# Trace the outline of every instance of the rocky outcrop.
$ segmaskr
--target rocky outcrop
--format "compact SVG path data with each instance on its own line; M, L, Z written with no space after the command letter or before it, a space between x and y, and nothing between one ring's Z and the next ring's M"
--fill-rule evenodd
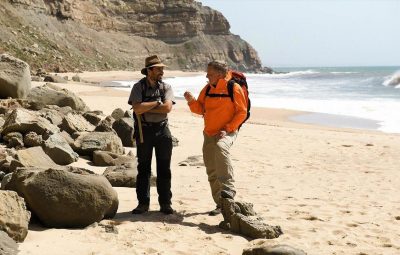
M180 0L176 1L162 0L104 0L100 1L92 0L12 0L0 2L0 23L7 24L0 27L0 46L0 51L8 51L26 61L34 68L44 68L58 71L80 69L91 70L130 69L141 70L144 58L150 54L158 54L171 69L204 70L206 63L213 59L223 59L233 68L249 71L257 71L262 70L261 62L255 50L246 42L238 36L231 34L229 23L221 13L205 6L194 0Z

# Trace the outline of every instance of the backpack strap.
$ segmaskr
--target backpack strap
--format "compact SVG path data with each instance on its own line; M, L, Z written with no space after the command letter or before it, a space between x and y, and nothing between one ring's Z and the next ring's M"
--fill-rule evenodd
M205 94L206 98L207 96L210 97L230 97L233 103L233 97L229 94L231 93L225 94L213 94L209 93L210 89L211 89L211 85L207 85L207 86ZM229 91L229 83L228 85L228 93ZM232 89L232 93L233 95L233 91Z
M234 80L229 80L228 84L227 85L228 90L228 94L230 97L232 102L234 102L234 95L233 91L235 82Z

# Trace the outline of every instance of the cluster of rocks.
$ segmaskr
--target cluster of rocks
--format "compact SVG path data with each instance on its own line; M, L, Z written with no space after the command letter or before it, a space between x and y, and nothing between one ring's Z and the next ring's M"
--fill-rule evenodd
M104 218L114 218L118 208L118 196L112 186L136 187L136 156L132 152L125 154L125 147L134 147L134 123L131 112L119 108L114 110L111 115L106 116L100 111L91 111L83 101L72 92L49 83L31 89L29 67L26 63L7 55L0 55L0 93L0 120L0 243L7 243L4 249L9 249L11 255L16 246L9 239L19 242L24 240L28 231L28 224L32 216L47 227L85 227ZM68 166L76 161L82 156L92 161L94 166L108 166L103 175L96 174L86 169Z

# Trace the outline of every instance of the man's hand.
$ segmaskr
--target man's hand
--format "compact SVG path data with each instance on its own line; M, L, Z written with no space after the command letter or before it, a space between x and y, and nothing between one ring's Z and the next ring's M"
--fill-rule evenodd
M223 130L219 131L220 132L216 135L218 140L219 139L220 139L226 136L227 134L228 133L224 130Z
M193 101L194 100L195 100L194 96L190 93L192 92L186 91L184 94L184 96L187 102L189 103Z

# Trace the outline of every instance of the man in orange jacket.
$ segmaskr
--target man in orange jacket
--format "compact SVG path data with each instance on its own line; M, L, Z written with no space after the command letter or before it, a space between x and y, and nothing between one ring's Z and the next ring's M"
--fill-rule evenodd
M243 91L240 85L234 83L233 92L233 96L234 100L232 101L228 93L228 82L231 78L231 75L226 64L219 61L211 61L207 67L207 77L209 81L207 85L202 89L197 100L194 97L190 92L185 92L184 95L192 112L203 116L205 125L204 129L203 158L209 181L213 198L216 204L216 209L212 210L208 215L216 215L220 213L221 206L220 201L221 196L233 199L236 193L234 185L234 175L229 150L237 136L239 127L246 118L247 114L247 102Z

